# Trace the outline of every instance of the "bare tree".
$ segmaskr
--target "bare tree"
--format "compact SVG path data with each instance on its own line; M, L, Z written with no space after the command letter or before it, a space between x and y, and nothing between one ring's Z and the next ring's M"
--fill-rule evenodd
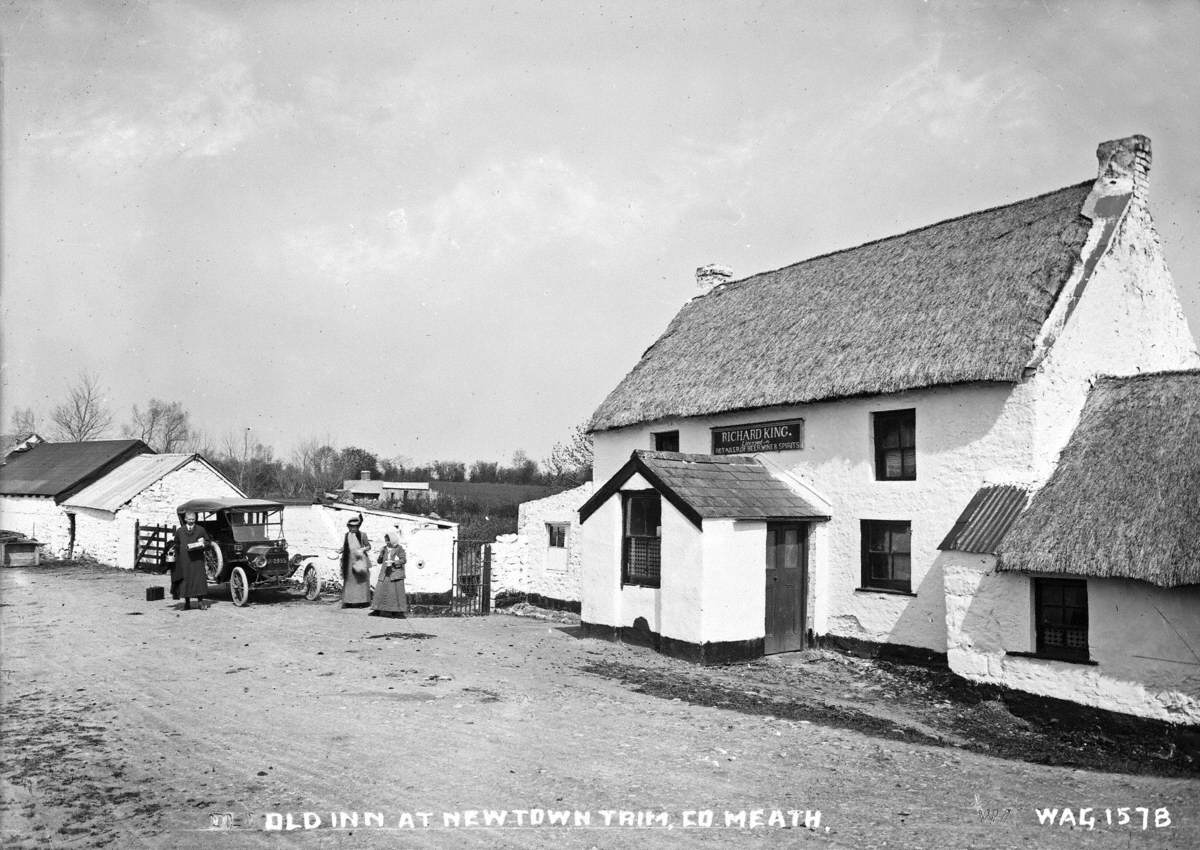
M36 433L39 429L39 423L38 418L32 407L28 408L17 408L13 411L11 420L13 433L19 436L25 436L29 434Z
M157 452L172 452L182 449L190 443L191 433L188 414L180 402L166 402L152 397L144 410L140 410L136 404L132 409L132 422L125 427L125 434L140 439Z
M75 384L69 390L67 400L53 409L50 419L56 427L56 438L65 441L85 441L100 439L110 426L112 421L111 413L105 403L96 374L84 371L80 373Z
M585 424L576 425L567 441L555 444L550 457L543 461L543 466L556 482L581 484L591 479L593 468L593 440Z

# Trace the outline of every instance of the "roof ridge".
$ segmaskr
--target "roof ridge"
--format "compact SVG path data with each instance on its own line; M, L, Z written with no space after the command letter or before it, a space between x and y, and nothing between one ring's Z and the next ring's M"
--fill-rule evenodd
M1200 378L1200 366L1187 369L1173 369L1150 372L1143 372L1130 375L1102 374L1095 376L1095 384L1102 382L1109 383L1131 382L1139 380L1147 380L1165 377L1192 376Z
M864 242L856 245L834 250L775 268L757 272L747 277L714 286L710 291L699 296L695 300L721 291L725 291L767 275L774 274L812 262L825 259L915 234L938 227L993 212L1014 207L1084 186L1094 184L1094 177L1086 180L1026 198L962 214L897 233Z

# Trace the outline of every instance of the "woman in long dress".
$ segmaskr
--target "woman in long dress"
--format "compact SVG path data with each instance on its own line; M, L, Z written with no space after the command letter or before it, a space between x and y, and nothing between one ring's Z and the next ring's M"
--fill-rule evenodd
M348 530L344 538L341 555L341 570L343 582L342 607L347 608L366 607L370 601L370 542L366 535L361 532L362 518L360 514L347 522Z
M381 566L377 580L371 607L374 613L382 616L405 617L408 610L405 586L405 570L407 555L402 532L398 530L385 534L385 544L379 553L378 562Z
M183 610L191 609L191 599L196 597L198 609L204 610L203 598L207 592L207 579L204 556L205 549L213 545L208 532L196 524L197 514L189 512L184 515L184 524L176 529L174 546L175 552L175 563L172 571L171 590L173 599L184 598Z

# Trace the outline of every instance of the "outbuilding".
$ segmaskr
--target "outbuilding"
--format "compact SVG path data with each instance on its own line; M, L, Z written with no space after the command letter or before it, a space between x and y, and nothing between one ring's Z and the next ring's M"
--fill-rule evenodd
M158 454L148 453L131 458L63 502L62 509L68 514L75 529L73 553L75 557L85 556L126 569L133 569L136 560L137 527L148 525L178 525L177 506L195 498L245 498L246 494L199 454L178 453Z
M63 509L63 503L85 488L132 458L154 453L141 439L75 442L43 442L8 456L0 467L0 528L17 532L38 540L52 556L65 557L71 554L75 533L74 516Z
M1200 564L1195 537L1200 525L1200 370L1099 379L1091 392L1078 425L1049 481L1031 497L1021 486L998 486L981 489L940 546L946 598L948 661L952 670L968 678L1113 710L1179 722L1200 723Z

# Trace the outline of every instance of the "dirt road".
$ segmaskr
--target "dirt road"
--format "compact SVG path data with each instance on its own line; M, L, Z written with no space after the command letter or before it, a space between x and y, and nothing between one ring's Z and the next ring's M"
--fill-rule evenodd
M178 611L174 602L144 602L144 588L164 578L77 567L1 570L3 799L0 841L4 847L665 847L806 846L831 848L1200 847L1200 782L1193 778L1118 774L1041 765L974 752L943 736L860 732L824 714L775 716L689 701L688 691L655 689L655 682L693 682L697 692L711 682L699 670L643 649L583 639L561 624L516 617L390 620L339 609L332 596L315 603L287 595L259 596L239 610L221 596L205 611ZM753 669L732 681L729 667L710 674L743 685ZM1055 808L1053 825L1040 823L1036 808Z

